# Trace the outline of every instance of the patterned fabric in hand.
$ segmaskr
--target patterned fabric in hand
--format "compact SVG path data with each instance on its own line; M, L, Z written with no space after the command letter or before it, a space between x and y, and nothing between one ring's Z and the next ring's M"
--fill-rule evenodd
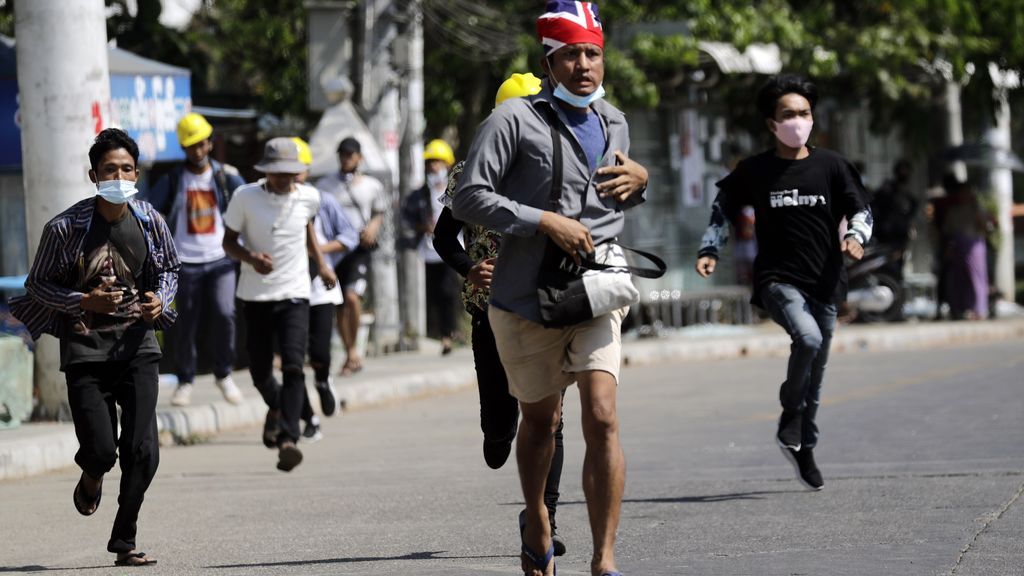
M463 243L469 256L475 262L497 257L502 235L495 231L475 224L463 223ZM473 285L467 278L463 283L461 297L467 312L472 313L477 310L487 310L490 291ZM442 204L449 208L458 182L458 177L463 169L464 161L460 161L451 169L447 188L441 199Z

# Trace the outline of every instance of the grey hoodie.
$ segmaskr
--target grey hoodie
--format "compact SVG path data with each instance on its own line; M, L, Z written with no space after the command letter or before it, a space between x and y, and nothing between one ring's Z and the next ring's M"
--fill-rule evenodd
M506 100L478 128L452 203L453 214L457 219L482 225L504 234L492 284L491 304L535 322L541 321L537 296L537 277L547 237L537 231L542 211L550 210L579 220L589 229L595 244L616 238L623 228L624 210L644 201L643 193L635 194L625 203L599 198L595 184L610 178L591 172L581 144L568 125L565 114L555 105L561 125L559 129L563 153L563 192L556 211L549 203L552 181L552 142L547 113L555 101L546 81L541 92L534 96ZM616 164L614 151L629 152L628 126L622 112L603 100L591 104L591 111L601 118L606 138L606 148L598 162L598 168Z

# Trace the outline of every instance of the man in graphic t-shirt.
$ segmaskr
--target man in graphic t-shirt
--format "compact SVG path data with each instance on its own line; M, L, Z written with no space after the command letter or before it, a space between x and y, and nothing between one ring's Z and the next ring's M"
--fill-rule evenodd
M149 203L136 200L138 145L123 131L111 128L100 131L89 150L90 176L97 193L74 204L46 223L25 287L28 294L11 299L11 313L26 325L35 340L46 332L60 339L60 369L65 373L69 404L79 445L74 460L83 471L73 491L73 504L80 515L93 516L102 502L105 475L120 461L119 487L107 484L108 502L115 501L117 509L107 547L120 567L156 564L155 559L136 549L137 523L142 503L159 465L156 409L161 351L155 333L172 325L176 312L166 306L175 296L179 263L168 227Z
M755 231L759 251L754 262L754 289L752 302L764 308L790 335L792 342L787 374L780 391L782 410L776 438L804 484L817 491L825 484L812 455L818 439L816 420L822 382L837 314L837 304L845 298L846 286L844 255L859 260L872 233L872 219L867 196L855 167L845 158L830 150L806 146L813 124L813 109L818 97L815 85L797 76L783 75L771 78L758 92L757 105L775 139L775 148L742 161L728 176L716 184L720 188L698 255L696 270L704 278L714 273L720 249L727 242L729 221L735 222L744 206L753 206L757 223ZM848 221L847 233L840 239L839 225L844 216Z
M196 338L201 319L211 338L216 384L227 401L238 405L243 397L231 377L235 356L235 264L225 255L222 245L224 230L222 214L227 208L231 193L245 182L233 167L221 164L209 157L212 150L212 126L200 114L190 113L179 122L177 129L179 143L185 152L186 160L158 181L145 196L164 217L170 227L182 263L176 307L180 317L172 333L175 345L175 362L178 385L171 399L173 406L189 405L196 368Z
M340 171L324 176L316 182L316 188L324 193L333 195L341 205L347 218L359 230L359 247L345 255L337 265L336 272L343 291L343 304L337 308L337 321L341 337L348 357L341 370L341 375L346 376L362 370L362 361L356 345L356 340L360 323L362 297L366 290L372 251L377 246L377 238L386 208L383 185L376 179L360 172L359 167L362 160L361 145L355 138L349 137L341 141L337 149Z

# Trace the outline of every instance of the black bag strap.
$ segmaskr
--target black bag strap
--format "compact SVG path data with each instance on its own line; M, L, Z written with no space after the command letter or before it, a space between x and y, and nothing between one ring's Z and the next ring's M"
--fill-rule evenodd
M563 177L563 154L561 137L557 127L560 121L553 107L549 106L546 110L549 123L553 149L552 156L552 172L551 191L549 195L549 202L556 213L559 206L562 193Z
M552 184L549 199L553 210L557 212L562 193L563 175L563 154L561 137L558 128L560 121L554 108L551 106L546 109L552 141ZM667 270L667 266L661 258L651 253L635 249L616 243L623 249L643 257L654 264L654 268L644 267L626 266L630 273L640 277L654 279L662 277ZM580 267L592 270L605 270L620 267L613 265L601 264L587 260L582 260Z
M662 277L667 270L667 266L661 258L651 253L633 248L614 242L617 245L624 250L628 251L645 258L655 267L619 266L599 263L587 260L583 260L580 265L583 268L591 270L605 270L615 268L625 268L632 274L643 278L656 279Z
M218 187L220 190L225 202L225 206L230 203L233 191L228 189L226 177L222 164L214 173L214 178Z

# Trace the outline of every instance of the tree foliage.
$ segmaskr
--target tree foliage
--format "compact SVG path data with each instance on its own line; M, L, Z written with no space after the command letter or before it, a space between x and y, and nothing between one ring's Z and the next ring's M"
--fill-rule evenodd
M625 107L653 107L663 100L679 97L693 87L691 72L701 67L700 40L729 42L741 50L753 43L773 43L779 47L784 69L813 77L829 94L851 102L870 101L879 123L909 119L933 102L939 89L949 79L971 84L975 99L991 97L986 68L988 61L1009 69L1024 70L1024 13L1024 3L1017 0L664 0L654 3L631 0L604 0L599 4L609 39L634 24L676 20L685 33L664 35L636 34L626 45L610 46L607 51L609 98ZM518 28L524 39L522 53L490 62L483 74L458 51L436 50L428 60L428 78L450 78L456 87L474 73L496 87L506 73L526 69L537 71L535 47L533 28L539 2L501 1L482 2L503 14L511 28ZM452 101L451 87L428 85L427 102L439 105L428 117L428 125L435 129L474 111ZM735 110L730 98L750 98L750 78L728 78L716 87L716 96ZM465 22L451 22L447 25L464 26ZM427 37L433 33L428 22Z
M137 0L137 12L130 14L126 0L108 0L108 36L116 40L121 47L145 56L188 68L193 72L192 82L194 99L209 105L250 106L279 116L290 115L301 117L306 115L306 61L306 12L302 2L288 0L205 0L186 28L180 32L160 25L161 0Z
M980 104L992 96L986 63L993 62L1004 68L1024 71L1024 3L1019 0L658 0L600 0L599 4L609 42L607 49L607 86L610 100L625 108L649 108L691 95L697 81L694 73L707 63L698 42L720 40L743 49L754 42L778 45L785 70L811 75L830 95L854 101L869 101L880 122L910 119L909 111L925 109L949 78L968 86L967 96ZM160 26L161 0L136 0L137 12L128 14L129 0L107 0L109 36L125 49L192 69L194 97L204 103L251 106L279 115L306 116L306 12L302 2L294 0L204 0L189 26L181 32ZM435 136L452 127L467 135L491 108L497 85L512 72L539 71L541 54L535 35L535 20L543 4L538 0L421 0L424 12L427 135ZM730 77L715 86L716 99L732 110L734 100L749 99L754 77ZM13 1L0 0L0 32L13 34ZM634 33L639 25L675 21L678 34Z

